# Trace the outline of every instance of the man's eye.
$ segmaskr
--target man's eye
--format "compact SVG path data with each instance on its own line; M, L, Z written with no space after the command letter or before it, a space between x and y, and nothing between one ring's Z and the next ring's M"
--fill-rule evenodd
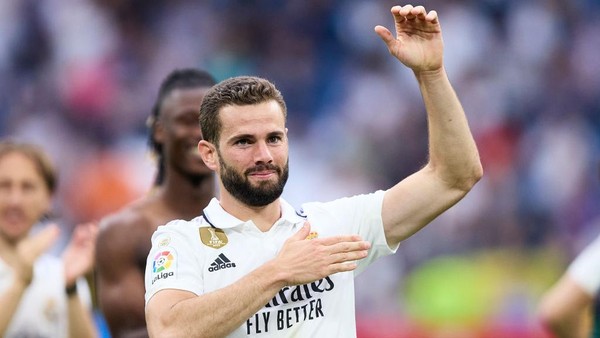
M196 119L192 117L188 118L182 119L180 121L183 125L190 126L194 126L199 125L198 119Z
M249 144L249 140L245 139L239 139L241 140L237 140L235 143L235 144L240 145L245 145Z
M34 191L36 190L36 186L34 184L30 183L24 183L22 187L25 192L29 192Z
M277 143L281 141L281 137L277 136L272 136L274 137L270 137L269 140L270 143Z

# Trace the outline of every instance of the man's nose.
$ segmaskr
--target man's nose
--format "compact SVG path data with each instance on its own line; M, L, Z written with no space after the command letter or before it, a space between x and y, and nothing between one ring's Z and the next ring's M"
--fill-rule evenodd
M10 205L17 205L21 203L23 199L24 195L23 191L20 189L13 187L9 189L4 191L0 197L1 198L5 199L6 202Z
M268 163L272 162L273 158L269 146L265 143L267 142L258 142L257 141L254 155L255 159L254 158L255 163L259 163L260 162L264 163Z

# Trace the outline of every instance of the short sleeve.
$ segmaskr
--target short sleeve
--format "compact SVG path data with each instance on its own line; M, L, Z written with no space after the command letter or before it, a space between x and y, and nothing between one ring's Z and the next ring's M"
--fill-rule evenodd
M155 232L152 237L152 246L147 258L145 273L145 299L147 303L153 295L162 290L167 289L176 289L188 291L198 294L203 293L203 279L201 273L202 269L199 265L200 260L198 258L199 250L193 244L193 240L198 238L190 230L198 228L186 221L173 221L164 226L160 226Z
M371 242L371 248L367 257L359 261L358 267L354 273L358 274L364 270L370 264L380 257L392 254L396 252L398 246L390 248L385 237L385 233L383 228L382 211L383 199L386 191L379 190L373 193L353 196L340 199L325 203L308 203L302 206L310 219L313 216L322 219L328 219L335 220L336 226L340 228L340 233L345 234L358 234L366 241ZM331 216L331 218L322 216L325 214Z
M592 243L583 250L571 264L568 269L568 275L585 290L592 296L596 296L600 288L600 236L598 236Z

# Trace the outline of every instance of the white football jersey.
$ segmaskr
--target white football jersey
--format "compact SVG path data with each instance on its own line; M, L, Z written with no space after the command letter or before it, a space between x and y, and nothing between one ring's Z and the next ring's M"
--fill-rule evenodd
M261 231L250 221L244 223L222 209L217 199L213 199L202 215L190 221L176 220L158 228L152 238L152 248L148 257L145 276L146 302L157 292L164 289L181 289L200 295L223 288L233 283L276 256L286 240L300 229L307 219L311 225L310 238L354 234L358 234L372 245L368 256L359 262L359 267L353 272L338 273L308 284L286 287L278 293L260 310L228 337L356 337L354 295L354 276L379 257L394 253L397 248L388 248L382 224L381 213L384 191L371 194L344 198L325 203L306 203L298 213L286 202L282 200L282 216L267 233Z

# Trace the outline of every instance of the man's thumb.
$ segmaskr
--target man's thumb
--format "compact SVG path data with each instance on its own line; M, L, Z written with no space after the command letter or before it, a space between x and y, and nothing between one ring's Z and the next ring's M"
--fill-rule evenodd
M293 237L298 240L302 240L306 239L310 232L311 227L309 222L307 221L306 221L296 234Z
M374 28L375 33L381 38L388 47L389 48L391 48L393 42L396 40L390 31L386 28L382 26L379 25Z

